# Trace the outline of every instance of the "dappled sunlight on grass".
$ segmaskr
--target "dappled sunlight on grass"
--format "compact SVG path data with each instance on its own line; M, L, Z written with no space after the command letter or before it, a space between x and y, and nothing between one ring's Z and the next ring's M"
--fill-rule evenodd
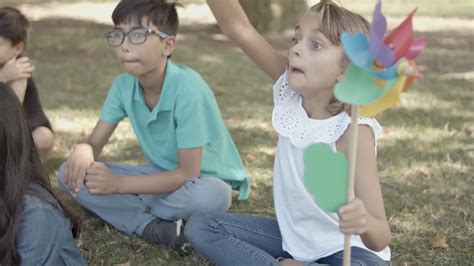
M447 80L460 79L469 81L473 81L474 79L474 71L469 71L469 72L451 73L447 73L440 76L439 77L440 80Z
M210 36L212 40L219 41L226 41L228 42L229 40L224 34L220 33L218 34L213 34Z
M417 237L417 235L425 234L433 231L433 226L430 221L426 220L425 221L416 219L417 213L407 210L403 210L399 215L399 216L390 220L391 224L395 226L397 230L404 231L413 237ZM422 206L425 208L427 206Z
M424 55L431 55L450 56L461 56L471 52L471 50L467 49L457 49L455 50L451 48L444 48L432 47L428 47L423 51Z
M206 63L222 63L222 59L216 56L206 55L202 55L200 58L200 60Z
M226 120L226 125L227 123L229 128L251 129L258 129L268 133L274 133L274 130L272 126L270 121L265 118L267 117L262 117L260 118L236 119L230 118Z
M449 181L455 181L462 176L466 178L473 169L467 162L443 160L435 162L417 161L412 162L402 169L404 170L392 181L399 183L403 183L408 182L408 184L415 182L427 181L426 182L437 180L438 181L447 181L443 184L451 183L447 180L442 179L450 179L451 176L456 177ZM454 194L458 192L466 192L474 189L467 186L453 187L446 186L442 187L433 184L433 187L423 190L422 193L431 192L443 194L448 193Z
M264 154L268 156L274 156L275 154L275 147L273 146L271 147L259 147L255 149L255 152L258 153Z
M404 127L392 128L388 127L384 133L382 137L380 142L382 147L385 145L395 144L399 141L413 139L417 141L417 146L421 143L434 144L439 143L445 138L454 138L463 133L456 129L449 129L449 121L444 128L427 128L429 127L421 128L415 124L411 126L409 125Z
M470 156L465 152L473 149L472 145L466 145L470 138L466 136L461 132L448 131L433 129L426 129L419 132L409 130L395 133L391 132L379 142L379 155L380 165L382 165L384 170L393 168L396 171L406 170L407 165L411 165L412 163L425 161L429 162L438 163L443 161L462 162L468 164L472 161L472 155ZM452 141L456 139L459 141Z
M398 107L410 110L416 110L420 109L425 110L430 110L435 108L439 111L447 111L458 107L455 102L437 98L433 94L429 89L422 91L416 89L418 88L414 88L414 89L405 94L402 94L400 102Z

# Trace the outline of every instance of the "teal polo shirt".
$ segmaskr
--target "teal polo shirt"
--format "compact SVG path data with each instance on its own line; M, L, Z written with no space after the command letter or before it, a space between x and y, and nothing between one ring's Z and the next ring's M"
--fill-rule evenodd
M134 130L141 148L146 158L153 164L168 170L177 168L178 162L178 149L202 147L201 175L218 177L230 183L234 189L239 190L239 200L247 199L249 195L249 187L247 175L237 149L221 117L216 100L212 91L198 73L187 66L174 64L171 60L168 60L160 99L156 106L151 110L146 106L142 89L137 78L127 74L121 74L115 78L103 106L100 118L103 121L117 125L123 118L128 117Z

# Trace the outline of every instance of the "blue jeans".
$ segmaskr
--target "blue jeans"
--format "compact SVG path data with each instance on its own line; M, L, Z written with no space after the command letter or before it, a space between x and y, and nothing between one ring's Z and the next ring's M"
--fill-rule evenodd
M191 216L186 225L185 231L185 235L193 248L199 253L218 265L280 265L277 259L278 257L289 258L292 256L282 249L282 239L277 221L270 218L252 216L227 213L199 213ZM356 247L352 247L352 257L351 265L389 265L376 255L371 252L361 248ZM315 262L307 262L303 265L342 265L343 261L343 250L327 257L322 258Z
M156 218L174 221L181 219L187 220L194 212L205 212L209 211L224 212L231 206L231 189L229 185L220 179L212 177L199 177L190 180L184 185L175 191L169 194L129 194L91 195L83 184L75 199L78 203L98 216L119 230L124 232L129 235L134 233L141 236L146 225ZM117 176L132 176L147 175L164 171L162 168L152 165L140 166L112 163L106 163L107 167ZM64 181L64 163L60 169L58 178L61 189L66 193L69 193Z
M15 239L17 251L21 258L21 265L30 266L42 265L53 266L67 265L72 266L77 266L86 265L85 261L75 243L70 228L70 221L64 215L60 209L34 196L25 195L23 205L21 216L20 229Z

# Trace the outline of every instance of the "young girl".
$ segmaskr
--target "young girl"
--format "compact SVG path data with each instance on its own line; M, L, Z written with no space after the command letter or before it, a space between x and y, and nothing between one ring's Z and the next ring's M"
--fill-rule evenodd
M350 115L344 111L348 108L333 97L334 84L343 79L345 69L349 63L340 44L340 33L368 32L368 23L364 18L328 1L321 1L304 14L296 27L288 57L278 54L252 26L237 0L207 0L209 5L224 33L233 41L276 82L273 88L274 105L272 123L279 136L274 165L274 198L277 220L266 218L226 213L222 214L211 213L194 215L188 222L184 233L196 251L220 265L297 265L342 264L344 234L352 234L352 263L363 265L385 265L390 259L389 243L390 231L386 218L381 190L377 173L376 154L376 140L382 131L376 119L360 119L355 181L355 199L339 209L337 214L325 212L318 207L304 186L304 173L303 152L310 144L320 142L329 144L333 150L348 154L349 139L347 129L351 121Z
M85 262L72 237L79 235L79 221L53 193L48 176L37 152L21 105L13 90L4 83L0 83L0 265L85 265Z

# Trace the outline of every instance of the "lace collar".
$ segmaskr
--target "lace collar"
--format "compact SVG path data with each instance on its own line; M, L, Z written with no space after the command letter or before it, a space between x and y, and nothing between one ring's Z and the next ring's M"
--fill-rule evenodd
M351 122L351 118L346 112L342 112L334 116L327 119L318 120L309 118L302 105L302 96L292 90L288 86L288 74L286 70L285 72L278 80L273 87L274 105L272 116L272 125L279 134L290 139L291 143L299 148L304 148L313 143L321 142L331 144L336 142L343 134ZM359 124L366 124L370 126L374 132L375 140L382 134L382 128L378 122L373 118L359 118Z

